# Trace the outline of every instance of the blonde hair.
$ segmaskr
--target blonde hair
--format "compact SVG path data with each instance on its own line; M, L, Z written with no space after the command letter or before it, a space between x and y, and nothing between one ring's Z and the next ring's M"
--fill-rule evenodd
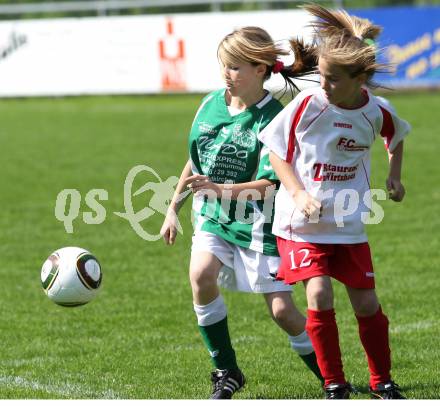
M234 30L234 31L223 38L218 47L217 55L220 62L223 66L229 65L233 65L239 62L247 62L255 65L262 64L267 65L268 68L266 72L265 78L269 78L271 71L270 67L274 66L278 57L286 54L287 56L288 52L277 46L269 34L264 29L257 27L249 26Z
M365 19L350 15L344 10L329 10L319 5L313 4L309 4L302 7L318 19L309 25L315 29L316 39L316 57L321 57L331 64L337 65L345 68L352 77L365 73L367 78L366 85L370 87L379 87L372 79L375 73L382 72L389 72L391 67L385 64L381 64L376 61L377 48L374 42L381 32L382 28Z
M289 55L290 52L274 42L270 35L263 28L252 26L248 26L235 30L231 33L225 36L218 46L217 55L222 66L231 65L241 62L246 62L255 65L262 64L266 65L266 72L264 76L264 80L269 79L279 57ZM301 40L289 41L295 56L295 63L291 66L283 67L278 71L283 77L288 87L292 90L297 88L290 78L298 78L312 71L316 70L316 57L311 52L310 47L305 46Z

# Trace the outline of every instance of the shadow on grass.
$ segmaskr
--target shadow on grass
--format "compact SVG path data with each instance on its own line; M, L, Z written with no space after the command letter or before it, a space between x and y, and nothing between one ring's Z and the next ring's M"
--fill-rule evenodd
M431 382L429 383L416 383L413 385L399 385L399 390L403 396L407 397L407 393L416 391L417 392L423 394L424 392L428 394L428 393L433 394L431 393L440 394L440 383L435 383ZM353 385L356 391L360 396L365 395L370 396L369 389L369 385L356 386L358 385ZM438 394L436 397L435 395L430 397L426 396L419 396L416 398L412 397L412 398L408 396L408 399L438 399ZM351 398L356 398L356 394L355 392Z

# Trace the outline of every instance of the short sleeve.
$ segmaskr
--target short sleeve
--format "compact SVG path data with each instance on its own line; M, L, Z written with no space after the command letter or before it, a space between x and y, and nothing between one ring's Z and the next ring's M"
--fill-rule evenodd
M288 162L292 161L295 148L296 136L296 127L312 95L309 95L300 93L297 97L288 104L265 128L259 135L258 138L267 146L269 150L274 152L280 158Z
M398 144L407 136L411 129L411 127L408 122L398 117L396 112L392 105L385 99L378 97L379 107L382 113L382 126L380 132L381 137L382 137L385 144L386 149L391 152L395 149Z
M258 170L257 171L256 180L265 179L272 181L279 181L273 169L269 159L269 154L270 150L265 146L263 144L260 153Z

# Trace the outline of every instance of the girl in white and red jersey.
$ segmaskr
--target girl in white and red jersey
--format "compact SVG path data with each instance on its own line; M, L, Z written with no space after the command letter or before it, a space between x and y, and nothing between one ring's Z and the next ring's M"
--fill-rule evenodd
M322 86L302 91L258 136L271 150L270 161L282 184L276 198L273 231L276 236L281 259L278 278L288 284L304 281L308 304L306 329L315 349L320 369L325 381L326 399L348 399L351 388L344 375L334 308L331 278L335 278L345 285L359 325L359 335L367 356L370 375L370 391L373 397L384 399L403 399L390 375L391 364L388 331L388 319L383 313L376 294L372 261L363 223L370 210L371 196L369 181L369 161L370 149L377 135L382 137L389 155L389 173L386 185L391 199L398 202L403 199L405 191L400 179L404 138L409 131L408 123L400 119L387 101L371 94L366 87L371 87L373 74L384 67L376 63L376 50L373 42L382 29L367 20L348 15L345 11L331 11L316 5L307 5L306 9L318 19L312 24L316 33L316 54Z
M305 63L286 68L277 58L288 53L275 43L266 31L258 27L242 27L224 37L218 48L218 56L226 87L212 92L204 98L193 121L188 143L189 159L183 170L161 231L166 244L173 244L177 234L176 216L184 202L180 197L189 186L194 194L193 211L196 224L192 242L190 268L190 279L193 295L193 303L199 329L214 366L211 378L213 385L211 399L230 399L245 383L245 377L239 367L229 333L226 305L218 285L243 292L260 293L264 298L274 321L287 333L292 347L318 378L322 380L311 343L305 331L305 317L296 309L291 296L292 287L273 279L280 262L275 238L272 233L273 205L261 198L272 195L278 181L269 162L269 152L257 138L258 133L282 110L283 105L264 88L264 82L274 73L280 73L288 85L290 79L316 67L316 58L309 58L312 65ZM306 47L296 46L295 53L307 58Z

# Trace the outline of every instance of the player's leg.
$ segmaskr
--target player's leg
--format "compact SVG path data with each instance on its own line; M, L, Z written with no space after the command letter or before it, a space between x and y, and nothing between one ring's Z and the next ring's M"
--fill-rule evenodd
M190 280L194 303L201 306L207 305L217 298L219 295L219 289L217 285L217 278L220 270L223 265L215 255L209 252L198 251L198 252L192 254L190 264Z
M325 381L326 398L335 399L348 398L350 390L349 384L345 380L339 344L339 337L333 305L333 291L330 277L326 275L320 275L304 281L308 305L306 330L311 340L316 353L319 367Z
M271 315L274 320L283 330L287 332L292 347L300 356L306 364L317 377L322 380L313 347L307 334L304 330L305 324L305 317L299 312L294 303L291 295L292 287L283 283L284 282L274 280L274 276L277 272L280 264L280 258L277 256L269 256L253 250L235 246L234 249L234 263L233 267L235 287L234 288L243 292L263 293Z
M305 330L306 319L294 304L291 293L287 291L279 291L264 294L267 305L272 318L288 335L289 341L292 348L301 358L308 367L316 376L323 384L323 379L318 366L315 353L311 342Z
M372 393L377 397L392 398L401 398L398 388L391 380L390 374L391 364L388 331L388 320L382 311L375 291L374 272L370 249L368 243L359 243L361 244L335 245L335 255L331 258L332 276L345 284L347 291L359 325L359 335L367 356L370 373L370 385Z
M212 374L213 389L212 398L220 399L232 397L233 393L244 385L244 377L238 367L234 350L232 346L228 328L226 306L217 286L217 278L224 262L228 262L228 244L214 235L207 233L193 238L193 246L190 265L190 279L193 295L194 309L197 316L199 329L205 344L210 354L215 370ZM218 251L216 255L208 251Z
M391 369L391 353L389 345L389 324L387 316L383 313L376 294L375 289L360 289L352 288L347 286L346 288L358 322L360 339L366 353L367 357L370 374L370 390L373 396L378 398L393 399L399 399L403 398L399 391L398 387L391 379L390 371Z
M331 244L318 244L299 242L277 238L277 244L280 255L281 261L277 278L282 279L287 283L296 283L303 280L305 286L308 305L306 327L306 331L314 347L320 371L324 379L326 397L333 399L349 397L350 387L346 381L343 370L340 351L338 330L333 305L333 291L330 276L329 260L335 251Z
M388 334L388 318L383 314L374 289L356 289L347 286L346 289L348 294L359 325L359 335L367 356L370 373L370 386L374 387L378 383L390 380L391 361Z

